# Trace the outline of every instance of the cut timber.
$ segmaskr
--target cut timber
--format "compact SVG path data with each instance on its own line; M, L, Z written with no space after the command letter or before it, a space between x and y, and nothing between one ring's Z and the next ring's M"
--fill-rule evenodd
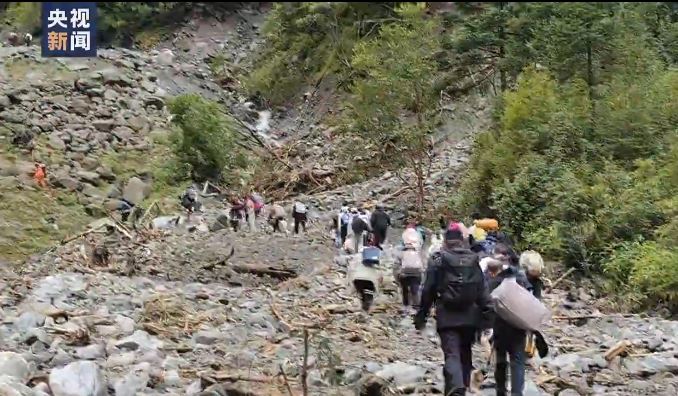
M608 362L613 360L616 357L624 353L628 352L628 350L632 345L631 341L626 340L622 340L616 344L605 353L604 357Z
M283 280L292 278L297 277L297 273L295 271L287 269L280 267L275 267L263 265L251 264L237 264L230 267L237 273L248 273L253 274L257 276L268 276L272 278Z

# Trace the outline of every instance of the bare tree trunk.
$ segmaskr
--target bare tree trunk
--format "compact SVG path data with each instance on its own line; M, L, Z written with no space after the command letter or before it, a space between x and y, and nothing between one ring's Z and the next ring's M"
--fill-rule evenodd
M308 368L309 339L308 329L304 328L303 332L304 342L304 349L303 364L301 376L302 376L302 388L303 396L308 396L308 382L307 378L308 374L307 372Z
M507 87L507 81L506 72L503 65L501 64L505 57L505 39L504 22L502 19L499 26L498 35L500 43L499 46L499 60L500 64L499 68L500 76L500 88L502 92L506 91ZM499 6L500 11L504 9L504 3L500 1Z

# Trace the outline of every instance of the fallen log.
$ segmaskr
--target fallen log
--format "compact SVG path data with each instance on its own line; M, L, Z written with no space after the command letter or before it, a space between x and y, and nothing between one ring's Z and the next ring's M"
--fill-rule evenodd
M279 267L275 267L262 265L250 264L236 264L230 268L237 273L244 274L251 274L262 277L264 276L268 276L275 279L284 280L297 277L297 273L295 271Z

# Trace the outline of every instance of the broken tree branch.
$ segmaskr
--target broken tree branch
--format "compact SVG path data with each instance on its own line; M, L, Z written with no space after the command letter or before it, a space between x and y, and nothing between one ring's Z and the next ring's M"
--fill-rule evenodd
M308 396L308 387L307 378L308 374L307 369L308 362L309 342L309 336L308 329L304 328L303 332L304 340L304 353L302 371L301 375L302 379L302 384L303 396Z
M561 282L568 276L572 273L576 271L576 268L570 268L569 270L564 273L564 274L551 284L550 289L551 290L555 289L556 286Z
M282 362L279 366L280 372L283 378L285 386L288 392L288 395L290 396L294 396L292 391L286 374L283 367Z
M628 352L628 350L632 345L631 341L626 340L622 340L617 343L612 347L605 353L604 357L607 362L612 361L616 357L620 355Z

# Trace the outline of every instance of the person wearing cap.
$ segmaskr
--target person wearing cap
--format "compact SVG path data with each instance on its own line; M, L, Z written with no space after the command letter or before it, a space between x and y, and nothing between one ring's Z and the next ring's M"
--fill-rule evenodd
M437 329L440 339L445 361L443 368L445 384L445 395L464 395L466 390L470 385L470 379L472 368L472 345L479 331L491 327L494 315L488 287L479 264L479 257L465 246L463 232L458 226L445 230L443 247L429 258L419 309L414 318L414 325L417 330L423 330L431 307L435 304Z

